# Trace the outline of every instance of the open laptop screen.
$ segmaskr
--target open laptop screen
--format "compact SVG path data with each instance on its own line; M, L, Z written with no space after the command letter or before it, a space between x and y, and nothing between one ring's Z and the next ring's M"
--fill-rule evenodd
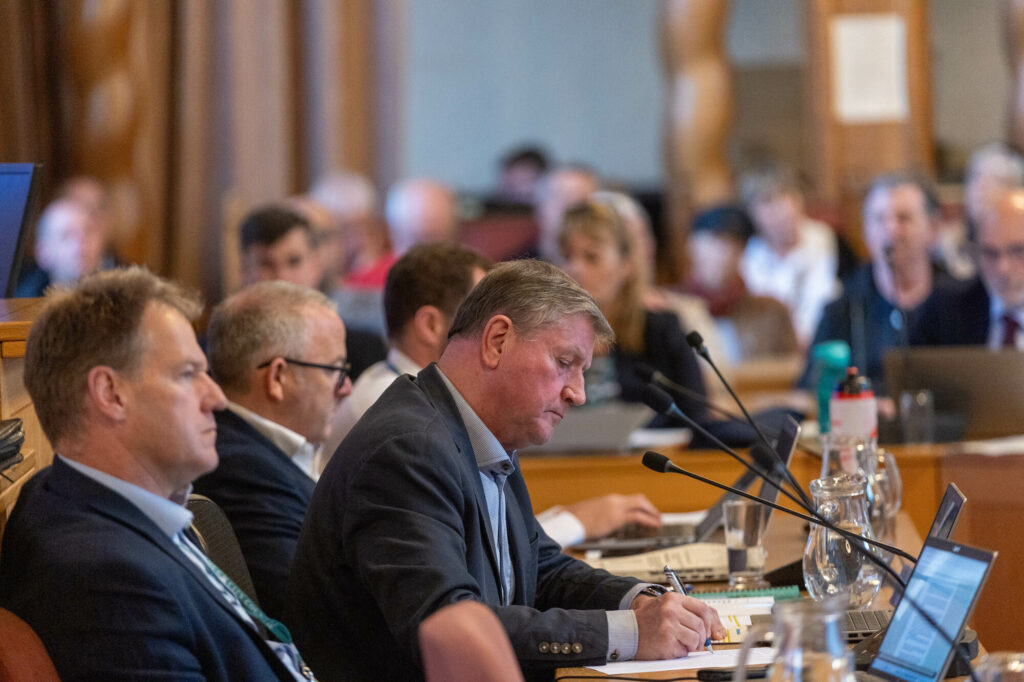
M926 611L950 638L956 641L976 601L989 572L995 553L960 545L933 537L927 539L906 589L909 600L904 598L897 607L869 672L885 679L925 682L942 680L953 652L952 647L910 604L910 599Z
M0 297L8 297L13 295L21 267L22 252L25 245L25 236L33 206L34 193L36 189L36 165L29 163L1 163L0 168Z

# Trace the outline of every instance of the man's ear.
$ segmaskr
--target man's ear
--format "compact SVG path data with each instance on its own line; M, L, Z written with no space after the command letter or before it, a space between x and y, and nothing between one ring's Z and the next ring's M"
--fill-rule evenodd
M495 369L499 365L502 356L507 350L515 334L511 319L504 315L494 315L485 326L481 338L481 358L484 365L490 369Z
M260 381L260 387L268 400L271 402L281 402L285 399L286 369L287 362L282 357L277 357L272 360L267 368L265 373Z
M90 369L87 375L87 394L89 399L100 413L115 421L121 422L125 417L130 393L126 384L116 370L106 366L100 365Z
M423 305L415 312L413 320L414 329L421 342L428 344L430 347L439 349L443 348L449 326L447 318L440 309L432 305Z

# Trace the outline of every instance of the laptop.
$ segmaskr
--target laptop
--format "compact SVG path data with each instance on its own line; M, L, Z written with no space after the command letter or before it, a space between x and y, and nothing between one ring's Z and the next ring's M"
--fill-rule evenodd
M522 449L519 453L528 455L548 453L624 451L630 449L630 434L653 420L656 414L652 409L640 403L629 403L614 401L590 406L585 406L568 409L562 420L553 430L551 439L545 444Z
M919 682L937 682L943 679L954 653L953 646L934 629L911 604L911 600L926 612L953 642L958 641L965 623L974 608L997 553L958 544L935 537L928 537L906 589L906 596L897 607L876 654L867 669L868 677L886 680L901 680Z
M587 551L598 550L605 556L649 551L686 544L708 542L717 529L722 525L724 503L739 496L727 491L713 505L699 524L683 523L664 524L659 529L633 524L628 525L608 536L579 544L576 548ZM784 464L788 468L800 434L800 425L791 417L787 417L773 447ZM734 488L746 491L761 477L747 469L733 484ZM779 494L778 489L763 480L757 496L774 504Z
M0 163L0 297L10 297L14 295L20 272L29 231L36 206L36 196L38 192L38 166L30 163Z
M970 440L994 438L1021 434L1024 422L1024 354L1016 350L994 351L984 347L918 347L905 349L888 349L883 358L885 380L891 396L899 396L903 390L929 389L933 392L937 416L956 415L964 420L963 434L947 434L946 440Z
M955 528L966 498L954 483L949 483L929 530L927 537L949 540ZM858 642L873 636L887 626L891 619L892 611L884 609L866 610L851 610L846 612L844 625L847 641ZM904 583L908 582L913 570L912 566L904 566L900 573ZM889 603L894 607L898 605L902 592L894 591Z

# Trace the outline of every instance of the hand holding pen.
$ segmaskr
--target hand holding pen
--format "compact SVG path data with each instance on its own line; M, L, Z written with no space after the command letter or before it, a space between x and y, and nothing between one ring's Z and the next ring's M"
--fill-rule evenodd
M669 565L665 565L663 570L670 584L679 594L689 596L692 591L692 586L690 589L686 589L680 581L676 573ZM709 636L705 641L704 646L709 652L713 653L712 641Z

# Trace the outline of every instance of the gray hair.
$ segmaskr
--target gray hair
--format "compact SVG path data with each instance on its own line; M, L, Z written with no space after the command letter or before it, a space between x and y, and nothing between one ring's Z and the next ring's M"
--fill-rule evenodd
M213 310L208 327L207 352L212 376L226 392L246 392L258 364L277 356L299 356L306 350L309 309L319 306L336 312L336 308L331 300L319 291L283 281L269 281L255 284L229 297Z
M449 331L449 339L458 336L466 338L481 334L489 319L500 314L509 317L518 334L527 337L568 317L584 313L589 319L595 332L595 344L601 351L614 343L614 333L591 295L560 269L548 263L535 260L518 260L499 264L481 280L458 309Z
M142 267L131 267L101 272L84 278L75 286L50 290L43 310L31 328L26 349L24 383L32 399L43 430L50 442L57 446L62 438L73 436L82 428L82 406L90 370L97 366L106 366L130 376L139 369L143 348L140 326L147 307L154 302L176 309L191 322L203 309L197 294L158 277Z
M993 161L995 173L1006 188L1012 188L1024 186L1024 161L1018 152L1004 142L994 141L979 148L971 155L967 167L967 180L970 181L977 173L982 165Z
M881 190L891 191L899 187L908 185L915 187L921 192L928 217L935 218L941 210L941 205L931 183L924 175L911 171L897 171L879 175L873 178L864 196L864 204L866 208L868 197L875 192Z

